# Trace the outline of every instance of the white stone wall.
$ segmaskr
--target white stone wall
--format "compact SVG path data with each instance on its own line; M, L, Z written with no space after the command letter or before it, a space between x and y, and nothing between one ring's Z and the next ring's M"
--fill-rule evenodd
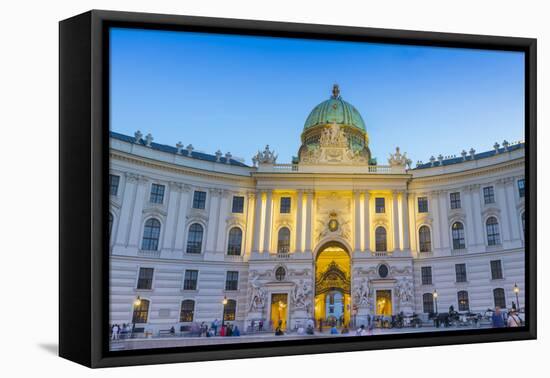
M470 310L478 312L494 307L492 289L502 287L505 291L507 308L516 300L512 288L516 282L520 288L520 304L524 305L524 247L521 215L525 208L524 199L519 197L516 181L524 177L523 149L476 161L399 173L350 175L319 174L314 178L284 173L259 172L255 169L187 158L112 139L110 173L120 176L118 194L111 197L110 211L112 215L110 292L111 296L111 323L131 323L133 302L137 296L151 301L147 329L155 331L178 325L181 300L195 299L195 321L209 323L214 319L222 320L222 297L237 300L237 323L242 327L259 314L250 312L249 271L261 274L260 284L267 288L267 293L288 292L290 300L294 289L301 279L313 289L314 255L317 248L331 238L345 243L352 254L352 293L363 277L372 280L371 290L384 286L396 290L397 281L407 278L413 280L414 302L403 305L395 298L394 312L407 309L422 313L422 294L438 290L438 309L445 310L452 304L458 310L457 291L468 290ZM161 222L161 232L158 251L141 251L144 223L152 216ZM201 255L193 255L185 253L188 227L196 221L205 228ZM242 256L228 256L226 250L230 227L240 227L244 234ZM485 219L494 215L499 221L501 245L487 246ZM291 229L291 254L277 257L277 232L283 226ZM467 248L457 251L452 248L451 224L455 221L463 222ZM152 290L136 290L139 267L155 268ZM322 234L323 226L332 209L346 225L339 234ZM426 224L431 230L432 252L418 252L418 228ZM387 229L388 252L376 254L374 229L380 224ZM182 290L185 269L199 270L197 291ZM149 199L152 183L166 185L163 204L151 204ZM239 272L238 291L225 291L225 277L228 270ZM207 195L205 210L191 208L194 190L206 191ZM491 280L490 260L502 260L503 279ZM466 263L467 283L455 283L455 267L456 263ZM231 208L233 195L245 196L243 214L232 214ZM432 266L433 285L421 285L421 266ZM279 214L280 199L284 195L292 198L291 214ZM483 189L494 185L495 203L486 205L483 200ZM374 205L376 196L386 198L386 213L376 215ZM390 267L390 276L382 281L375 271L383 262ZM284 282L277 282L273 275L277 266L284 266L288 274ZM451 209L449 194L460 191L461 209ZM418 197L428 197L428 213L418 213ZM294 326L294 320L303 318L306 312L290 310L288 325ZM325 203L332 197L345 204L335 209ZM373 302L369 304L368 313L374 312ZM269 319L267 307L261 316Z

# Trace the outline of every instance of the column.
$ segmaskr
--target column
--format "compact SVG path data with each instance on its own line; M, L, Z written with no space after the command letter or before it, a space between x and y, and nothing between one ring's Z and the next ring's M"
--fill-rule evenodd
M496 184L496 201L501 212L501 216L499 218L499 224L500 230L502 237L502 244L509 244L511 237L510 215L508 209L508 205L506 202L506 191L505 187L510 180L509 178L499 180Z
M473 244L479 247L484 247L485 243L484 238L484 227L481 221L481 200L482 200L480 191L481 189L479 184L475 184L470 186L471 193L473 194L472 198L473 210L474 235L474 242Z
M216 240L218 221L221 190L217 189L210 189L208 195L210 197L207 201L208 205L208 220L206 232L206 245L205 252L208 253L214 252L216 245Z
M178 209L177 214L175 233L175 240L174 249L181 249L185 254L186 248L185 244L184 246L184 241L187 235L187 214L189 206L190 198L190 194L192 190L191 185L182 185L180 189L179 197L180 196Z
M447 201L448 193L445 191L441 191L439 197L439 218L441 233L441 247L449 251L450 249L450 243L448 213L447 208L448 210L448 199Z
M305 229L306 233L305 238L305 252L310 253L312 252L312 220L313 194L313 190L307 190L306 193L306 224Z
M296 217L295 246L296 252L303 252L302 241L303 214L303 191L298 189L297 194L297 208Z
M392 203L393 219L393 238L394 242L393 247L393 251L395 251L399 249L399 217L398 198L399 194L396 190L392 193L393 205Z
M253 245L252 252L260 253L261 225L262 201L262 192L257 190L255 197L254 221L253 227L254 227Z
M127 173L125 177L124 191L122 199L122 203L118 221L119 226L118 227L115 240L115 246L120 246L127 247L129 240L129 235L131 224L132 210L139 178L137 174Z
M466 186L461 193L461 207L463 207L466 213L466 223L465 227L466 235L468 246L469 251L471 251L471 246L475 245L476 235L476 231L474 209L474 197L473 188L470 186Z
M417 244L416 221L416 217L415 198L414 193L408 197L408 216L409 228L413 231L410 231L410 247L411 251L417 252Z
M512 241L516 241L519 243L521 240L521 236L520 232L522 228L520 224L520 214L516 207L516 201L517 185L515 179L510 179L506 186L506 202L508 206L508 214L510 222L511 232L511 237Z
M167 207L167 213L165 225L164 236L162 247L163 251L169 252L173 250L174 246L174 238L176 227L177 226L176 222L178 207L179 199L180 201L179 194L181 184L174 182L169 182L168 189L169 187L166 209Z
M370 250L370 234L371 230L370 219L370 193L367 191L365 191L364 196L364 236L365 234L364 241L364 251L367 252Z
M248 192L247 194L246 217L246 222L245 231L243 237L244 237L243 246L243 255L249 254L251 250L252 245L253 241L254 223L254 206L256 198L256 192Z
M266 194L266 200L265 221L264 234L263 253L269 253L271 248L272 223L272 209L273 205L272 196L272 190L268 190Z
M220 201L218 217L217 233L216 237L217 241L216 246L216 252L223 253L225 250L225 240L226 232L227 216L229 204L229 199L231 196L231 192L227 190L222 190L220 196Z
M403 250L408 250L410 249L410 245L409 222L408 199L408 194L407 192L403 192L401 200L402 205L403 233Z
M354 251L361 251L361 212L360 199L361 191L357 190L353 190L354 202L354 223L355 227L354 238Z
M131 220L130 233L128 246L133 247L141 248L140 242L139 238L141 234L143 211L144 205L147 200L147 181L148 181L145 177L141 176L138 181Z
M429 205L429 212L431 213L433 221L432 223L432 227L433 251L441 249L441 233L447 230L441 230L439 220L439 205L438 200L439 194L438 190L430 193L428 207Z

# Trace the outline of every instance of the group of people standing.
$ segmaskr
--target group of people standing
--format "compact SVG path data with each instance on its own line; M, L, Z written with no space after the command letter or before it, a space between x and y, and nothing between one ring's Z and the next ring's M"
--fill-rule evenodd
M115 340L122 339L126 338L129 333L131 332L131 328L129 324L125 323L121 325L114 323L111 327L110 332L110 336L111 340Z
M522 327L522 321L517 312L515 308L512 308L507 314L501 311L500 307L496 307L491 317L492 326L493 328L516 327Z

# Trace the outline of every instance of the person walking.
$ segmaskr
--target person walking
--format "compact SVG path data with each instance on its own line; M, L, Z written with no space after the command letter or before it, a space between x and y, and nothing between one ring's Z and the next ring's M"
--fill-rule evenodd
M213 331L215 337L217 335L217 331L219 324L219 322L217 318L212 322L211 327Z
M510 327L520 327L521 325L521 320L518 315L515 309L512 309L509 314L507 321L507 326Z
M505 324L503 315L501 312L500 307L497 306L491 318L493 328L501 328L505 327Z
M117 340L120 328L119 328L118 324L113 324L113 325L111 329L111 339L113 340Z

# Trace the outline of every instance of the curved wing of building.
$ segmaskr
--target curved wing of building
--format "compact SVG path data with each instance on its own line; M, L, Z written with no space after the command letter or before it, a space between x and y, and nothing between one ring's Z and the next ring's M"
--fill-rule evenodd
M513 290L515 284L524 287L525 151L523 143L496 145L488 152L463 151L461 157L431 159L412 168L410 160L398 148L382 166L371 157L366 126L357 109L342 99L336 86L330 99L316 106L305 123L297 160L287 164L277 163L277 155L268 147L257 153L252 167L219 152L211 156L179 143L174 147L153 143L151 136L128 136L112 132L110 143L110 249L111 253L110 318L112 323L128 323L153 334L174 327L179 331L194 323L222 321L237 324L244 331L253 327L293 329L313 321L318 324L367 324L372 318L407 313L426 315L453 307L460 312L481 312L496 306L510 308L515 301L523 302L523 289L517 299Z

